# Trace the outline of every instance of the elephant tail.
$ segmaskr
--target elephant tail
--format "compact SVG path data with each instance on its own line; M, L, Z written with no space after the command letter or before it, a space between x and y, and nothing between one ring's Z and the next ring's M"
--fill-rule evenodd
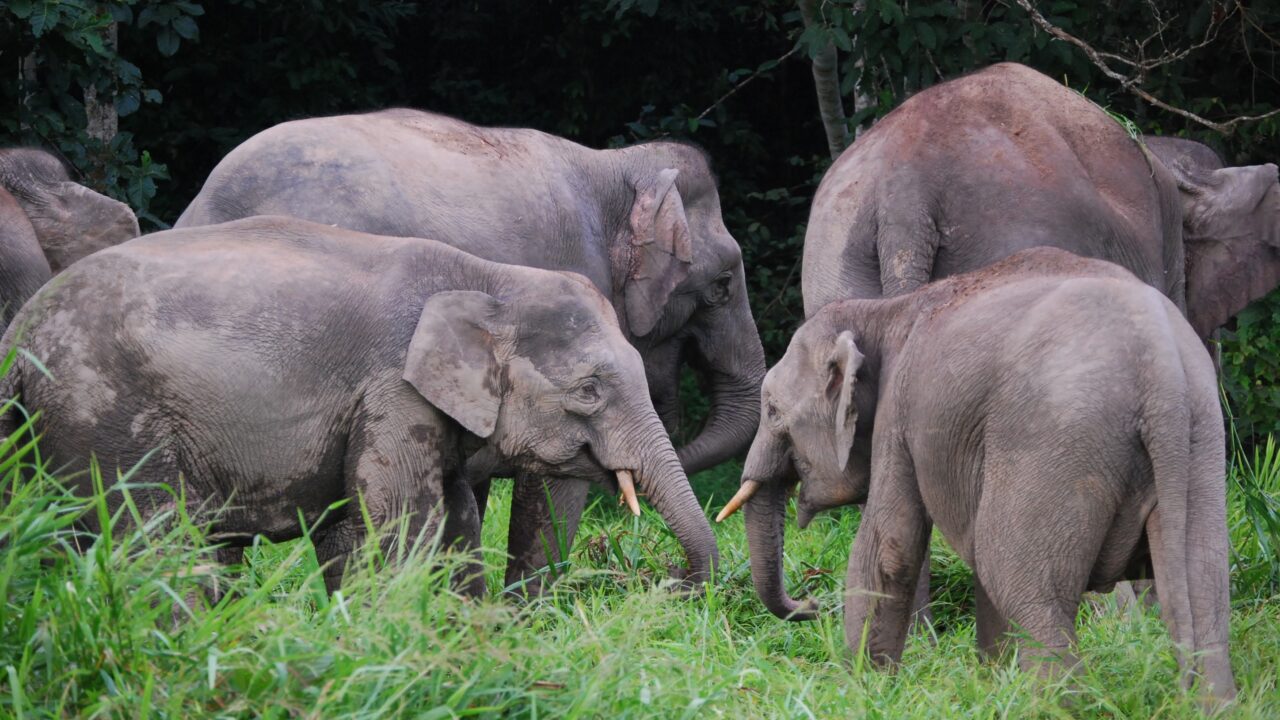
M1225 496L1225 444L1216 388L1209 357L1190 357L1190 351L1180 351L1179 344L1190 348L1199 344L1181 317L1170 318L1184 326L1171 328L1179 342L1160 342L1150 357L1139 430L1151 462L1157 503L1147 522L1147 535L1155 571L1155 586L1189 686L1197 675L1203 678L1207 691L1222 698L1235 694L1227 650L1230 607Z

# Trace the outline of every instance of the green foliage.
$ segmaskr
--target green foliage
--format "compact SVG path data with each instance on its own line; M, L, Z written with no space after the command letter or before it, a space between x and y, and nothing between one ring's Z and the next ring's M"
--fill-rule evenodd
M975 659L970 574L957 557L935 540L934 574L942 588L935 628L910 637L902 666L893 674L848 661L839 610L844 561L858 518L854 510L821 515L802 533L788 522L786 568L793 594L817 598L825 612L813 623L787 623L769 615L754 596L741 515L715 527L722 555L721 575L703 598L682 598L664 589L658 569L679 559L679 547L650 507L635 519L606 495L591 503L573 553L548 597L523 602L499 597L467 602L447 589L459 559L439 552L428 537L409 544L393 567L382 567L376 542L356 554L339 594L324 594L309 541L258 544L235 569L214 564L204 527L193 524L182 503L143 522L134 521L120 488L102 490L102 473L94 471L96 491L78 498L67 491L30 450L11 450L30 437L25 428L0 451L0 714L9 717L694 717L955 717L1201 717L1191 694L1179 689L1169 634L1155 612L1119 613L1082 606L1079 623L1082 669L1072 682L1045 684L1018 670L1013 659L986 665ZM1280 711L1280 618L1275 599L1251 585L1256 594L1237 592L1232 621L1232 655L1241 691L1238 715L1269 718ZM499 591L510 489L499 483L491 497L484 537L490 590ZM718 506L735 488L739 469L727 466L696 479L705 505ZM84 513L106 519L107 535L79 535L73 522ZM1233 524L1233 547L1247 546L1249 529ZM18 480L11 459L21 453L26 479Z
M1221 360L1224 382L1235 418L1236 427L1248 443L1267 434L1280 434L1280 294L1273 293L1265 299L1255 303L1236 316L1234 326L1222 331Z
M139 67L114 49L108 39L113 23L126 32L132 27L154 34L157 51L167 56L177 52L181 38L196 39L198 35L194 18L204 14L201 5L189 2L145 3L135 0L110 2L14 0L0 7L0 31L6 54L23 61L9 66L20 81L0 83L0 100L18 112L0 116L0 145L38 145L58 152L71 167L81 173L80 181L131 204L146 226L164 226L148 209L157 191L156 182L167 178L166 167L135 147L133 134L125 130L105 143L88 135L84 93L90 88L101 98L114 97L114 110L121 119L137 113L145 103L159 105L163 97L157 88L145 84ZM141 5L142 9L135 18L134 8Z

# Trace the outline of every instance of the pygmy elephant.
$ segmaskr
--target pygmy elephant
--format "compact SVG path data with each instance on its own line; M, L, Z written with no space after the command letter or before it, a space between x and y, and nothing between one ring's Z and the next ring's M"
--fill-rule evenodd
M900 661L919 571L934 523L974 573L977 587L977 636L984 653L996 652L1012 628L1028 634L1021 656L1025 666L1046 655L1073 664L1074 622L1082 593L1155 571L1164 616L1188 676L1201 675L1215 697L1230 698L1235 690L1227 652L1229 607L1224 434L1213 365L1202 343L1173 303L1117 266L1046 247L1022 252L983 270L950 278L898 298L835 302L804 323L762 386L762 421L745 464L742 486L720 518L745 503L753 582L766 605L778 616L810 615L785 592L781 568L784 514L789 486L799 477L800 525L821 510L854 502L867 503L850 555L846 582L845 637L851 650L864 646L875 663Z
M848 298L890 297L911 291L935 279L979 269L1023 249L1045 245L1115 262L1167 295L1187 316L1202 339L1280 282L1280 187L1275 164L1226 168L1210 148L1189 140L1153 138L1138 142L1100 108L1075 91L1023 65L1003 63L922 91L885 117L841 155L822 180L814 200L804 246L802 288L806 317L829 303ZM922 605L928 597L926 566L919 595Z
M259 217L216 226L157 233L111 248L76 264L23 307L0 349L11 347L19 322L26 327L21 343L49 369L45 374L24 358L0 384L0 398L19 396L28 408L42 411L42 449L56 463L82 469L93 451L106 467L129 468L155 449L134 477L142 482L185 483L189 505L221 508L212 530L223 542L241 546L257 533L276 540L299 536L299 513L314 530L313 537L331 589L340 581L344 556L363 533L360 500L377 526L411 512L410 537L443 525L444 538L474 547L480 538L474 496L459 474L465 446L487 445L507 464L534 473L602 476L633 500L637 486L669 524L687 553L693 581L705 579L717 557L714 538L647 393L640 356L624 338L607 301L580 276L492 263L429 240L370 236L286 217ZM134 496L153 508L169 496L139 489ZM13 417L0 420L0 436L12 430ZM352 501L333 514L324 511L343 498ZM471 592L483 589L483 578L472 578Z
M881 120L841 156L823 179L815 197L804 246L802 281L806 316L840 299L889 297L913 290L934 279L982 268L1022 249L1045 245L1117 263L1162 292L1183 309L1202 338L1280 283L1280 189L1275 164L1226 168L1210 148L1188 140L1153 138L1137 141L1100 108L1075 91L1023 65L1003 63L922 91Z
M366 114L308 119L281 124L252 137L221 160L175 227L203 225L259 214L278 213L372 233L432 238L495 262L577 272L587 277L614 306L625 337L641 352L654 405L670 429L675 425L680 362L690 360L706 381L711 402L709 418L701 433L677 452L690 475L745 450L756 425L759 384L764 372L763 352L748 302L740 248L724 226L715 179L704 153L692 146L662 141L614 150L593 150L561 138L528 129L484 128L439 115L404 108ZM571 543L585 500L586 484L575 478L536 478L517 472L510 527L508 581L515 582L547 563L543 548L559 553L545 506L549 496ZM499 471L492 458L478 458L472 464L482 512L490 473Z
M0 333L25 301L53 275L83 256L137 236L139 231L135 216L127 206L70 180L63 165L50 154L36 149L10 148L0 150Z

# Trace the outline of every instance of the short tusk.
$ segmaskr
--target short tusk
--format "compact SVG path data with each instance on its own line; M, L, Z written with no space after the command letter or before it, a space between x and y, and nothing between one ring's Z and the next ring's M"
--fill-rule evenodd
M762 483L756 480L748 480L743 482L739 490L729 501L716 517L716 522L721 522L741 508L761 487Z
M619 489L621 494L633 515L639 516L641 513L633 479L631 470L618 470L616 473Z

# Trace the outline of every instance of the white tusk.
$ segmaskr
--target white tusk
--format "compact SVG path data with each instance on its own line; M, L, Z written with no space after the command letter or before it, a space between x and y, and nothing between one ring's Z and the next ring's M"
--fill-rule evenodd
M759 490L762 485L760 481L752 480L748 480L743 482L739 490L728 502L716 517L716 522L721 522L738 510Z
M633 515L640 516L641 513L631 470L618 470L616 473L619 489L622 496Z

